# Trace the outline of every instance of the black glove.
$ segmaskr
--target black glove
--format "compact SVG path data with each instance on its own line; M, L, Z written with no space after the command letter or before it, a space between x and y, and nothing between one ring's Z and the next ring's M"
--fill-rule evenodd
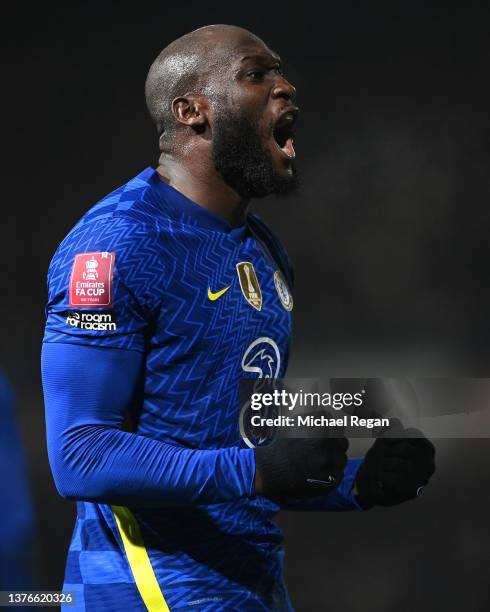
M435 470L435 446L416 429L403 429L399 422L394 425L397 437L381 437L377 439L366 455L356 478L357 496L359 503L364 509L368 509L375 505L388 506L396 505L419 496ZM394 429L390 428L389 433Z
M347 438L287 439L276 438L270 445L254 448L257 474L256 481L261 484L256 493L271 498L304 498L325 495L336 487L342 479L345 465L347 460L346 453L349 444Z

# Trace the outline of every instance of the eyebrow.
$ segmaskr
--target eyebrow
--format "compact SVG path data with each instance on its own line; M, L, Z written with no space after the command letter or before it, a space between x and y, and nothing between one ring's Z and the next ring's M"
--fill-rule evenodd
M278 64L282 64L280 56L274 53L265 53L261 52L247 55L241 58L240 62L244 62L251 59L266 61L272 60L278 63Z

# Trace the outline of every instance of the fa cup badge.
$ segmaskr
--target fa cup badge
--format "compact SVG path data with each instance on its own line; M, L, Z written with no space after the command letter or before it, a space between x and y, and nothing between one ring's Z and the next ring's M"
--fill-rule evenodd
M97 268L99 264L92 254L92 259L85 261L85 266L86 270L83 273L83 280L97 280L98 276Z

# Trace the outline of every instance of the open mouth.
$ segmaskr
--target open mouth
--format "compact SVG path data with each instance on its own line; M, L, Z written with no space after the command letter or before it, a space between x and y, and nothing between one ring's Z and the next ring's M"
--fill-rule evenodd
M293 139L294 133L293 128L297 118L298 112L295 108L294 110L290 110L283 113L276 122L273 129L273 136L276 144L280 151L290 159L294 159L296 155L295 153Z

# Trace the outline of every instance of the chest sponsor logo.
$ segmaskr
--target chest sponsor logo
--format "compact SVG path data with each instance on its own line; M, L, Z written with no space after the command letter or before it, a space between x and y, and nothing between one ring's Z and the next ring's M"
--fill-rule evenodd
M285 310L290 311L293 309L293 298L288 286L282 274L278 269L274 273L274 284L280 301Z
M248 303L254 308L260 311L262 306L262 294L258 280L252 263L248 262L239 262L236 266L241 289L244 296Z
M83 330L96 331L115 331L117 328L115 317L113 312L92 312L72 311L68 311L63 314L66 314L66 323L70 326Z
M71 274L69 293L69 306L95 307L112 306L112 290L115 253L103 252L91 252L91 253L76 254Z

